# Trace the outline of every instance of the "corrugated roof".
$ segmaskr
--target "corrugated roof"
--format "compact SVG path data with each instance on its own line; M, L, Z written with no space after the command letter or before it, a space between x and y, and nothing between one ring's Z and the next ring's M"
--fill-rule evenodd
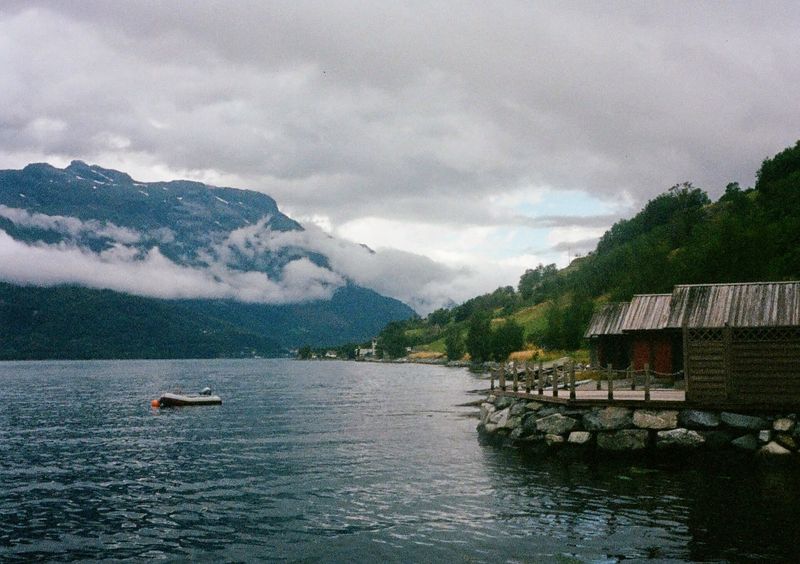
M632 300L629 308L621 327L622 331L635 331L656 330L665 329L669 316L670 310L671 294L648 294L644 295L635 295Z
M733 327L755 327L800 326L800 282L775 282L728 284L690 285L679 285L674 289L667 327L679 328L685 325L692 328L717 328L724 327L726 323Z
M589 338L594 336L609 335L622 335L622 330L621 328L630 304L629 302L622 302L620 303L611 303L603 305L593 316L584 337Z

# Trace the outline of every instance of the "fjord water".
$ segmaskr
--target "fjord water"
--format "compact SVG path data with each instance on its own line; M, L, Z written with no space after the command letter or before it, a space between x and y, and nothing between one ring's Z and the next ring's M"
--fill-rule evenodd
M581 461L527 456L516 451L478 443L473 408L457 406L480 396L469 392L487 383L464 370L429 366L275 360L231 361L24 362L0 364L0 560L136 560L151 559L211 561L289 560L326 561L507 561L612 562L627 559L730 561L752 560L797 561L800 532L800 480L797 467L736 460ZM189 392L209 385L224 398L223 406L152 410L150 400L177 385Z

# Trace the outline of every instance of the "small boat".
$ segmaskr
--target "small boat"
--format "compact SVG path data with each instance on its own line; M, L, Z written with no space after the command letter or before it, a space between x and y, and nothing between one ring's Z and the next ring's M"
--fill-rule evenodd
M150 403L154 407L194 406L209 405L221 405L222 401L219 396L213 395L210 388L204 388L199 395L190 395L179 393L166 392L159 398L154 400Z

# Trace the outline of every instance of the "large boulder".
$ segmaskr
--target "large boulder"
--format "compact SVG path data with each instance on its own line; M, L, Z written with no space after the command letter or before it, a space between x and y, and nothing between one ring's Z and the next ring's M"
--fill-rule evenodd
M794 430L796 423L793 419L786 417L782 418L779 418L773 421L773 430L784 433L790 433Z
M691 448L698 447L705 443L705 438L699 432L682 428L660 431L657 434L657 439L656 446L660 448L669 448L673 447L686 448Z
M576 445L586 445L590 443L592 438L592 433L585 431L574 431L569 434L567 441L569 444Z
M518 416L512 416L508 418L504 427L505 428L514 430L521 427L522 421L522 417Z
M480 412L480 421L483 423L487 423L491 414L493 414L496 410L495 406L487 402L481 403Z
M562 435L558 434L545 434L545 441L548 446L561 445L565 443L565 439Z
M572 418L556 413L537 420L536 423L536 427L537 431L547 434L557 434L559 435L567 433L575 429L578 425L578 421Z
M501 428L506 426L508 419L510 415L510 408L507 408L497 411L489 416L489 423L496 425L497 428Z
M730 444L734 447L742 450L755 451L759 446L758 440L755 435L748 434L740 437L734 440Z
M770 426L768 421L760 417L727 412L722 412L720 416L721 422L730 427L736 429L759 431L759 430L768 429Z
M633 414L633 424L637 427L644 429L663 430L676 428L678 423L678 412L673 410L636 410Z
M713 429L718 427L720 423L719 417L717 414L705 411L697 410L684 410L679 413L678 420L679 426L690 429Z
M583 417L583 423L586 430L602 431L623 429L632 425L632 415L630 409L621 407L608 407L589 411Z
M765 445L759 450L759 454L768 455L784 455L791 454L791 451L778 444L778 443L773 441Z
M513 404L510 409L510 414L513 416L522 415L526 411L525 402L519 401Z
M547 405L539 409L536 413L536 418L541 418L557 413L562 413L564 410L564 406L551 405Z
M529 411L536 411L542 408L545 405L541 402L535 401L530 401L525 404L525 408Z
M612 432L601 432L597 434L597 446L602 449L612 451L627 451L640 450L647 447L648 439L649 434L647 430L639 429L625 429Z

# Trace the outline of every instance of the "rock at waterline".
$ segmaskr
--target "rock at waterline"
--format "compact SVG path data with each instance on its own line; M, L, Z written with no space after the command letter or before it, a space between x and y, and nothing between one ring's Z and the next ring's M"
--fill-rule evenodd
M591 432L583 431L572 431L569 435L567 442L574 445L585 445L591 442L592 436Z
M490 417L496 410L495 406L487 402L481 403L480 412L480 421L484 423L488 422Z
M637 427L644 429L663 430L676 428L678 420L678 412L671 410L653 411L655 410L636 410L633 414L633 424Z
M612 432L601 432L597 434L597 446L602 449L612 451L628 451L646 449L649 435L648 430L636 429L626 429Z
M758 448L759 444L757 439L753 434L749 434L738 438L734 440L729 444L732 446L743 450L754 451Z
M713 429L719 426L720 422L719 416L713 413L699 410L684 410L679 415L678 421L681 427L692 429Z
M770 427L769 423L764 419L760 417L726 412L721 412L720 419L722 422L730 427L738 429L759 431Z
M672 447L689 448L698 447L705 443L705 439L699 432L682 428L667 430L658 432L656 446L659 448L668 448Z
M586 430L597 430L601 431L622 429L631 426L632 422L632 417L631 410L627 408L617 407L609 407L588 412L583 417L583 422Z
M773 423L773 430L778 431L776 432L790 433L794 430L796 423L793 419L787 418L777 418Z
M578 425L578 421L572 418L556 413L537 420L536 423L536 430L548 434L554 434L561 435L569 432L575 429Z
M510 414L510 408L507 408L497 411L489 416L489 422L493 424L498 428L505 427L508 421Z
M773 441L765 445L759 450L759 454L770 455L786 455L792 452L777 443Z

